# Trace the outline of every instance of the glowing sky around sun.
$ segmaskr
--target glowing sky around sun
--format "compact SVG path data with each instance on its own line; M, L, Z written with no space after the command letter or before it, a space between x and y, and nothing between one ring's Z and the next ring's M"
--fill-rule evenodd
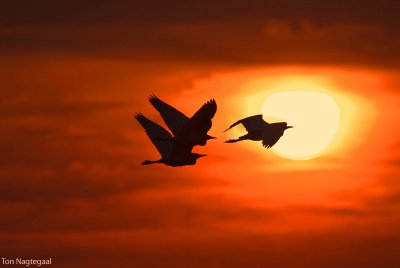
M338 105L332 97L326 93L315 91L284 91L282 92L273 93L266 98L261 108L262 114L267 118L274 118L288 123L289 126L294 126L294 128L285 131L284 135L272 149L284 157L296 159L306 159L311 158L320 153L330 145L334 138L338 130L340 123L340 113Z

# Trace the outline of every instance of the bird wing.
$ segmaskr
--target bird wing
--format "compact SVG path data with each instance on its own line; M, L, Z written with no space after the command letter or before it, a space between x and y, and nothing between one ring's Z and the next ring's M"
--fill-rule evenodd
M239 124L242 124L246 129L249 132L257 131L268 123L263 120L261 114L257 115L256 115L245 118L238 121L231 125L226 131Z
M267 148L271 148L280 138L283 135L269 135L271 136L264 137L264 139L262 141L262 145Z
M215 114L217 110L217 105L215 99L210 99L212 100L207 101L189 120L185 126L184 129L185 133L190 133L194 132L198 133L202 133L206 134L210 129L212 125L212 121L211 121Z
M161 154L162 158L165 158L171 153L173 145L172 136L169 132L159 125L150 120L140 113L136 113L135 117L145 130L146 133L160 154ZM163 140L157 140L159 139L165 139ZM167 140L170 139L170 141Z
M150 95L149 100L149 101L153 106L160 114L166 124L171 131L176 136L189 119L188 117L173 107L168 104L164 102L154 95Z

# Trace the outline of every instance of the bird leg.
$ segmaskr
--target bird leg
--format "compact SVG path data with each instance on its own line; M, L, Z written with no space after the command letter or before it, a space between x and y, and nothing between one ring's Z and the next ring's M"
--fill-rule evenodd
M233 143L244 140L248 139L249 134L248 133L245 135L241 136L237 139L233 139L225 141L225 143Z
M148 165L156 163L162 163L162 160L161 159L159 160L154 161L150 160L146 160L142 162L142 165Z
M234 143L240 141L240 139L232 139L225 141L225 143Z

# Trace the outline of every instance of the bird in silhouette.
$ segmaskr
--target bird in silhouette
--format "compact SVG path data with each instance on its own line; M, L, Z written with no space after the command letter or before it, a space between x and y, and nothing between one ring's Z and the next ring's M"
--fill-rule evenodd
M262 145L267 148L271 148L281 137L286 129L291 128L293 126L288 126L286 122L272 123L268 123L263 120L261 113L260 115L256 115L245 118L238 121L231 125L228 129L223 132L225 132L230 129L239 124L242 124L246 129L248 133L242 136L237 139L233 139L225 141L227 143L232 143L244 140L262 141Z
M166 164L164 165L175 167L180 166L191 165L195 165L198 158L202 157L207 155L201 154L191 153L193 146L189 146L173 142L172 140L173 138L169 132L159 125L150 120L140 113L138 113L134 116L144 129L147 135L150 139L162 157L158 160L146 160L142 162L142 165L147 165L157 163ZM158 137L159 139L155 139Z
M173 134L173 140L178 143L189 146L195 146L197 145L204 146L209 139L216 139L206 133L211 129L212 121L217 109L216 101L212 99L206 102L192 117L188 117L178 110L164 102L154 95L150 95L149 101L160 114L166 124Z

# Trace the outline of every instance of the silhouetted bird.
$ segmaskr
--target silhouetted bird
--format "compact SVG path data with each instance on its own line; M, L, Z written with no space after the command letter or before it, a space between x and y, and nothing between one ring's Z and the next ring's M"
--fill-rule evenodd
M176 143L172 141L173 137L169 132L159 125L150 120L140 113L136 113L135 117L145 130L147 135L155 146L158 151L161 155L161 159L153 161L151 160L145 160L141 165L147 165L157 163L162 163L166 165L175 167L178 166L192 165L196 164L196 160L201 157L206 155L202 154L192 153L191 151L194 146L188 146ZM159 138L161 139L154 139Z
M287 122L271 123L271 124L266 122L262 119L262 115L254 115L256 116L251 116L240 120L231 125L226 131L239 124L241 124L245 127L248 132L246 135L242 136L237 139L232 139L224 142L228 143L232 143L244 140L262 141L263 146L269 148L273 146L280 138L284 133L285 129L292 128L292 126L287 126Z
M202 146L206 144L207 140L216 138L207 134L212 125L212 121L217 109L216 101L212 99L207 102L190 118L185 115L184 114L168 104L162 101L154 95L150 95L149 101L160 114L168 127L172 132L174 136L174 141L185 145L193 146L200 145Z

